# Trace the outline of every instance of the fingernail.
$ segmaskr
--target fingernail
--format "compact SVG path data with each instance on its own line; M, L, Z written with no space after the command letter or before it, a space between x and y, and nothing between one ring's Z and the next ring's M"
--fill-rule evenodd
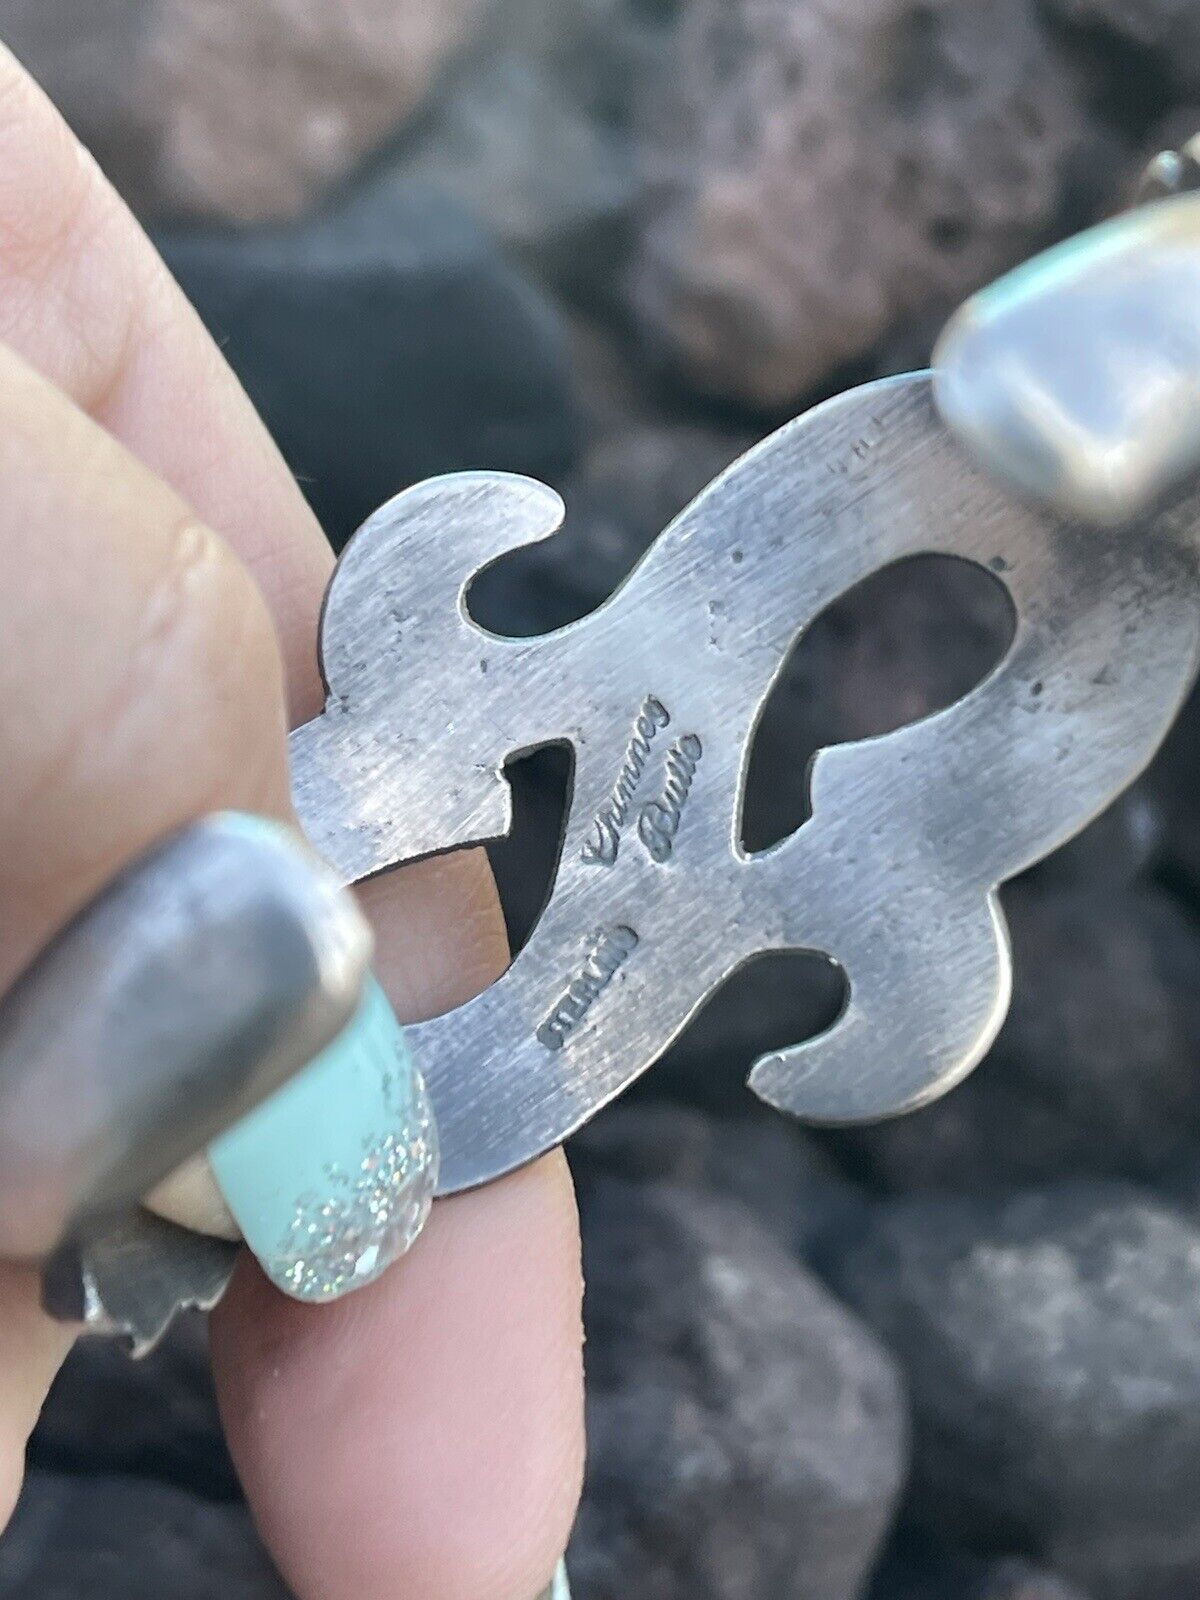
M359 1007L371 954L371 933L353 898L289 829L263 819L224 812L195 822L134 861L63 929L0 1001L0 1254L41 1258L90 1219L122 1212L261 1102L342 1034Z
M550 1584L536 1600L571 1600L571 1597L566 1568L565 1559L560 1563Z
M414 1242L428 1214L437 1178L438 1144L431 1104L389 1001L375 979L369 979L357 1014L339 1036L305 1069L210 1146L208 1156L220 1190L248 1245L271 1280L290 1297L309 1302L328 1301L374 1280Z

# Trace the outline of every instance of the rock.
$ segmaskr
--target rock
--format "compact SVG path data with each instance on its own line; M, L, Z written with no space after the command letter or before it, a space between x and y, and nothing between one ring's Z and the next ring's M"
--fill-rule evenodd
M541 0L511 0L503 25L507 36L518 38L526 49L545 58L568 91L599 121L621 129L636 121L640 97L652 92L669 64L670 36L679 8L678 0Z
M146 51L155 0L91 0L82 8L67 0L0 0L0 39L37 78L126 198L144 208L158 192L157 153L160 141L161 114L147 85L149 74Z
M830 1160L793 1122L765 1109L738 1117L710 1117L695 1109L669 1103L626 1099L607 1109L570 1142L569 1155L577 1185L584 1189L601 1174L640 1184L666 1182L701 1188L744 1205L768 1233L789 1252L811 1257L827 1234L844 1230L859 1212L863 1199Z
M893 1190L1034 1182L1070 1174L1154 1179L1185 1158L1200 1133L1200 933L1169 897L1154 886L1117 891L1102 887L1043 895L1014 887L1005 897L1015 956L1011 1011L990 1054L968 1079L935 1104L911 1116L849 1132L839 1142L879 1182Z
M1124 890L1158 867L1166 848L1166 820L1163 804L1147 782L1139 782L1126 791L1080 833L1025 874L1025 882L1058 891L1078 888Z
M888 1522L904 1469L904 1419L900 1385L890 1359L868 1334L737 1205L672 1184L632 1185L609 1179L590 1185L584 1197L589 1456L583 1508L569 1559L576 1600L676 1600L762 1600L850 1600L858 1594Z
M489 0L493 8L489 37L438 95L430 111L402 142L396 158L409 171L463 202L521 259L562 284L576 301L600 306L609 314L621 303L615 289L629 253L631 216L642 189L633 124L638 98L652 92L664 69L674 3L646 5L643 0Z
M254 221L296 216L420 109L444 66L477 33L489 0L340 0L336 5L310 0L98 0L81 11L69 0L4 0L0 15L5 40L41 80L122 190L145 216L182 215Z
M107 1476L66 1477L35 1471L28 1476L14 1520L0 1544L0 1595L10 1600L163 1600L287 1600L287 1592L262 1548L244 1505L210 1503L167 1485Z
M1167 1172L1156 1185L1156 1191L1175 1208L1179 1209L1192 1221L1200 1226L1200 1150L1193 1150L1187 1157Z
M862 359L907 320L940 314L1044 241L1064 198L1071 164L1084 154L1091 127L1069 60L1043 26L1033 0L858 0L843 6L793 5L784 0L685 0L665 74L646 97L646 198L630 293L642 327L695 386L711 394L769 408L791 405L847 363Z
M239 1489L222 1433L209 1369L205 1319L194 1313L179 1317L156 1350L143 1360L132 1361L121 1344L100 1338L79 1340L55 1381L29 1445L31 1465L59 1472L155 1478L183 1487L210 1499L238 1497Z
M320 0L261 0L249 7L236 0L159 0L163 13L154 37L152 56L164 117L160 162L165 190L190 211L246 220L296 215L421 107L445 62L472 38L487 7L484 0L346 0L331 6Z
M508 251L539 272L574 286L609 276L621 255L637 190L631 142L623 132L596 119L535 55L510 48L489 51L453 84L399 161L406 174L453 198L481 219Z
M1163 855L1167 872L1177 888L1185 895L1192 907L1200 906L1200 696L1194 691L1184 705L1162 748L1148 772L1146 783L1161 805L1164 821Z
M1063 25L1080 33L1087 41L1098 39L1107 45L1107 63L1113 78L1130 73L1132 52L1145 53L1161 75L1183 91L1200 88L1200 14L1190 0L1047 0L1047 10Z
M977 1594L971 1600L1086 1600L1081 1591L1053 1574L1031 1566L1020 1560L1004 1561L983 1574L977 1586Z
M915 1550L907 1546L890 1554L877 1571L868 1594L868 1600L1088 1600L1084 1593L1062 1578L1019 1558L1006 1558L995 1562L943 1547L931 1549L919 1545Z
M876 1211L863 1239L834 1269L837 1286L891 1347L903 1366L915 1412L914 1515L935 1534L956 1543L1024 1549L1101 1600L1181 1600L1200 1584L1200 1230L1181 1215L1122 1185L1074 1182L1011 1195L917 1197L892 1201Z
M159 238L166 259L213 332L299 475L330 536L340 542L379 503L413 480L438 472L477 466L556 476L571 463L576 425L562 330L551 304L504 262L486 236L453 204L387 173L361 186L341 205L298 225L238 232L211 230L178 231Z

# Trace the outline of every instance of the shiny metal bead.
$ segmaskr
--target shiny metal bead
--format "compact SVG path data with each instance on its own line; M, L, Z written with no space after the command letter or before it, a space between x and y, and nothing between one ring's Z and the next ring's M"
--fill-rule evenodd
M1200 465L1200 194L1188 193L1143 206L1081 234L1017 269L966 302L947 324L933 352L935 401L946 424L985 466L1032 497L1073 519L1118 526L1143 512Z

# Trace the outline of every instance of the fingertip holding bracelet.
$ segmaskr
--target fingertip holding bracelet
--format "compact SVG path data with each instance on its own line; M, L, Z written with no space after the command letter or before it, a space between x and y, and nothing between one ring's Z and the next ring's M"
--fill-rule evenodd
M359 1003L347 1025L313 1060L213 1141L207 1149L207 1164L237 1230L271 1281L288 1296L307 1302L326 1302L373 1281L415 1241L428 1215L437 1179L439 1148L432 1106L391 1004L376 978L365 975ZM227 820L250 838L277 835L285 830L254 816L238 815Z
M415 1241L429 1213L438 1172L438 1141L431 1103L392 1007L379 982L368 973L363 978L359 1003L347 1025L315 1058L212 1142L207 1151L208 1166L237 1230L274 1284L295 1299L326 1302L373 1281ZM248 840L300 843L277 824L244 814L226 816L227 827L241 830Z
M438 1141L431 1104L392 1008L377 980L368 978L357 1013L341 1034L309 1065L209 1146L208 1157L217 1185L245 1241L273 1283L296 1300L327 1301L373 1281L415 1241L428 1215L437 1179Z
M68 925L0 1002L0 1255L56 1263L56 1300L99 1328L110 1323L87 1290L95 1274L81 1257L74 1289L62 1269L86 1238L92 1261L97 1235L145 1205L192 1234L228 1239L241 1235L278 1288L302 1301L326 1301L373 1280L413 1242L427 1217L438 1175L438 1141L430 1100L389 1001L369 970L372 935L353 897L296 833L278 822L225 812L193 823L136 860ZM144 1349L168 1319L151 1287L127 1326L135 1345ZM211 1304L207 1265L204 1293L187 1299Z

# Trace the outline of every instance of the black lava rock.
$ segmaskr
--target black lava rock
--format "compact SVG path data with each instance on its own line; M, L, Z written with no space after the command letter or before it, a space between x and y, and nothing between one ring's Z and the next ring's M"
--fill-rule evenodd
M1051 1573L1018 1560L1000 1562L981 1575L973 1591L969 1591L969 1600L1087 1600L1082 1592L1073 1585Z
M192 229L159 236L159 247L265 418L334 542L339 544L372 509L408 483L441 471L491 467L553 477L566 470L574 454L576 427L562 328L553 306L507 262L465 211L423 186L386 171L356 189L340 205L293 225L243 230Z
M1147 785L1161 804L1164 820L1163 854L1169 878L1193 909L1200 907L1200 734L1200 695L1194 692L1188 699L1147 775Z
M5 1600L220 1600L287 1600L287 1591L268 1560L243 1505L207 1502L170 1486L116 1477L66 1477L35 1471L29 1475L14 1520L0 1544L0 1595Z
M992 1561L960 1551L932 1548L911 1538L899 1541L877 1570L868 1594L868 1600L1088 1600L1082 1591L1058 1576L1017 1557Z
M913 1516L948 1542L1024 1550L1103 1600L1186 1600L1200 1589L1200 1233L1190 1220L1126 1186L1077 1182L1005 1197L933 1196L892 1201L876 1212L863 1240L835 1269L838 1286L895 1352L904 1368L914 1410L915 1450Z
M638 188L631 141L619 129L596 117L540 54L507 43L487 50L455 77L415 139L398 158L403 171L463 204L482 220L508 250L537 274L577 286L610 276L626 244L627 227Z
M588 1185L583 1195L589 1388L589 1460L584 1502L571 1555L576 1600L763 1600L850 1600L859 1593L889 1519L904 1471L905 1425L900 1383L890 1359L865 1329L764 1233L744 1208L682 1186L608 1181Z
M712 1117L696 1109L666 1102L625 1101L608 1108L570 1143L571 1169L581 1190L603 1175L636 1183L669 1182L707 1190L745 1205L774 1240L805 1258L820 1257L823 1240L852 1226L865 1202L860 1192L841 1175L831 1159L787 1118L765 1110L738 1117Z
M68 1357L51 1390L29 1445L31 1465L61 1472L136 1476L162 1480L211 1498L237 1498L239 1490L219 1420L207 1354L206 1318L193 1313L179 1317L154 1352L138 1362L130 1359L122 1344L99 1338L82 1338Z
M971 1077L934 1105L916 1114L845 1135L841 1144L882 1186L895 1190L935 1187L977 1188L982 1184L1035 1182L1068 1174L1153 1179L1184 1160L1200 1136L1200 931L1167 894L1152 886L1128 889L1037 893L1017 887L1004 896L1012 933L1015 971L1011 1012L990 1054Z
M1091 43L1105 44L1107 65L1114 77L1135 69L1142 73L1153 69L1160 80L1159 94L1164 100L1172 87L1189 91L1200 88L1200 12L1190 0L1047 0L1047 12Z

